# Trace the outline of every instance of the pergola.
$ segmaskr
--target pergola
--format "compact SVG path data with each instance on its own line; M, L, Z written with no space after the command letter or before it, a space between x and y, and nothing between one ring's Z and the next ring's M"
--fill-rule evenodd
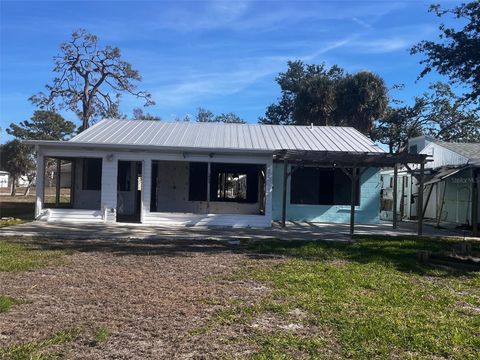
M350 231L350 236L354 236L355 220L355 216L356 182L367 168L371 167L384 168L394 168L393 194L393 228L397 229L397 191L398 181L397 177L399 164L405 166L416 178L419 183L419 189L417 207L417 231L418 235L422 235L423 229L423 216L424 212L423 203L424 173L428 155L403 153L394 154L386 153L335 152L315 151L293 150L279 150L274 155L274 161L284 163L283 176L282 217L282 227L285 227L286 216L287 182L288 178L296 168L304 166L331 167L339 168L350 178L351 182ZM289 173L288 169L288 164L296 166ZM410 166L415 165L419 166L418 172ZM350 173L347 169L351 169Z

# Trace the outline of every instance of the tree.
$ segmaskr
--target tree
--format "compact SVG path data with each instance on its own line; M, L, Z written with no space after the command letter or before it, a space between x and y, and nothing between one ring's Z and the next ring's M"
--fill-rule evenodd
M75 125L73 122L66 120L60 115L54 112L42 110L36 110L30 120L25 120L19 123L20 124L11 123L9 128L6 129L6 132L18 139L29 140L66 140L75 132Z
M12 180L11 194L13 197L16 193L16 185L19 178L24 175L31 181L35 176L35 161L31 151L30 146L22 144L19 140L11 140L0 147L0 159L2 168L9 172Z
M478 112L468 101L454 93L448 84L439 82L429 86L429 91L420 96L414 98L414 104L410 106L404 105L388 108L386 115L379 120L370 134L373 139L389 146L389 152L398 152L405 148L409 138L421 135L428 135L444 141L457 142L471 142L480 141L480 117Z
M120 48L110 46L100 47L97 36L89 33L84 28L72 33L71 40L61 44L59 54L54 57L54 71L57 75L51 85L46 85L47 93L41 92L31 97L32 103L43 109L56 110L56 108L71 110L82 120L81 131L89 127L90 122L102 117L116 117L120 116L119 105L121 94L127 93L144 100L146 105L153 105L154 102L148 92L137 90L136 82L142 81L138 71L132 68L131 64L122 59Z
M376 141L387 145L390 153L398 153L407 146L408 139L422 135L422 125L417 121L418 117L414 115L417 112L412 108L407 106L403 106L395 108L389 106L386 110L384 115L377 123L370 133L370 137Z
M269 124L324 125L353 126L365 134L372 128L374 121L383 115L388 102L387 90L383 80L377 75L364 71L354 74L346 74L343 69L335 65L328 69L325 64L315 65L307 65L300 61L290 61L286 72L280 73L276 80L280 86L282 94L277 103L269 106L264 117L259 119L260 123Z
M144 111L140 108L134 108L133 113L133 120L145 120L160 121L161 119L161 117L156 115L153 115L148 113L144 113Z
M219 115L214 115L214 113L209 110L200 107L197 111L195 118L197 122L211 122L234 123L246 123L246 121L238 116L238 115L232 112L226 113L222 113Z
M452 83L462 83L471 87L471 91L465 94L465 98L473 101L480 100L480 2L476 0L469 3L464 3L452 9L443 9L437 4L430 7L429 11L434 12L439 17L449 14L453 15L456 19L461 20L464 24L463 28L458 30L447 26L443 23L439 26L441 42L437 42L424 40L411 48L411 54L423 53L427 57L419 63L426 65L424 69L420 74L420 79L433 70L435 70L442 75L448 76Z
M66 120L60 115L52 111L40 110L36 110L30 120L25 120L17 124L13 123L6 130L8 134L13 135L16 139L23 140L66 140L71 137L75 130L75 125L73 122ZM22 158L27 157L33 159L35 158L34 150L32 146L26 145L22 145L22 147L13 147L18 151L23 152L17 156ZM31 186L35 178L35 169L21 174L27 176L28 184L23 195L28 195ZM47 165L48 166L52 165L50 161Z
M370 72L363 71L352 75L348 74L347 76L340 80L337 86L335 122L341 125L352 126L365 134L372 129L374 122L384 114L388 103L388 91L382 78L377 75Z
M213 113L209 110L200 107L197 111L196 120L198 122L215 122L215 117Z

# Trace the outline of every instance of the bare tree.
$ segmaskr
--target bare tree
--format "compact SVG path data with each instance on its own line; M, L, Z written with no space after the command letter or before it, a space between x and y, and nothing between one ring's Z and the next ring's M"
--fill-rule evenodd
M144 100L146 106L155 104L150 93L137 90L136 82L142 81L138 71L132 68L131 64L122 60L120 48L109 46L100 49L97 36L82 29L73 32L71 40L61 44L59 54L54 57L54 72L58 74L51 85L46 85L47 93L41 92L31 97L30 101L39 107L55 111L57 106L60 109L68 109L76 113L82 121L82 131L89 127L90 122L102 117L120 117L119 103L122 93L127 93Z

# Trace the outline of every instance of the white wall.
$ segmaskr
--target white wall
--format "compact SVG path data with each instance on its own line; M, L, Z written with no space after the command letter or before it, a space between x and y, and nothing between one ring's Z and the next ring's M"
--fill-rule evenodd
M7 174L3 174L1 175L0 176L0 188L6 188L10 185L8 183L9 181L9 175Z
M449 165L462 165L467 163L468 159L458 154L435 143L429 143L421 152L422 154L426 154L431 156L432 161L428 162L425 167L428 168L433 168L433 169Z

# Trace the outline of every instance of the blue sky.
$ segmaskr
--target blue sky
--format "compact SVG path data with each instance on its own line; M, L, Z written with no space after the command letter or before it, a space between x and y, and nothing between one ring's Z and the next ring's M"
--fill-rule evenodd
M419 56L410 56L407 49L421 39L437 39L439 19L427 10L431 1L256 1L141 1L31 2L2 0L0 12L1 45L0 50L0 126L4 129L12 122L18 122L30 117L34 108L26 99L43 88L53 78L52 58L58 51L59 44L68 39L73 29L84 28L98 35L101 43L120 47L125 59L133 64L144 78L140 88L152 92L156 105L145 110L166 119L193 114L198 107L205 107L216 113L233 111L250 122L256 122L266 109L281 94L274 80L277 74L286 69L287 59L301 59L308 63L337 64L349 71L369 70L380 74L389 86L399 83L405 83L405 90L391 95L407 100L423 92L431 81L439 80L435 74L416 82L416 78L421 69ZM128 96L123 98L121 110L128 114L142 103ZM443 1L443 5L453 7L459 2ZM78 122L74 114L65 113L65 117ZM3 132L2 142L9 137Z

